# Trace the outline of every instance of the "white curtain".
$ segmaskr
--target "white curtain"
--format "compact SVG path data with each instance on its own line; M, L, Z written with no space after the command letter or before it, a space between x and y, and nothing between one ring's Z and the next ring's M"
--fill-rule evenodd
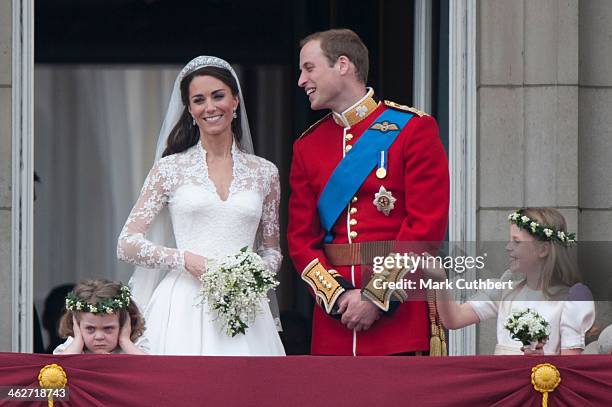
M71 66L37 65L35 69L35 169L42 182L36 184L34 265L35 271L35 297L39 305L53 287L87 278L105 278L127 282L134 268L115 259L117 237L135 200L152 163L159 130L166 109L173 83L180 66L158 66L153 69L133 66L110 67L75 65Z

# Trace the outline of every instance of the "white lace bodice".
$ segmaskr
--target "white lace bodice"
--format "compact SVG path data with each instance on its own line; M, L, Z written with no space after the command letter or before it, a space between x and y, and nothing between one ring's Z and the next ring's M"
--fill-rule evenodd
M184 251L189 251L214 260L237 251L245 246L251 247L260 254L271 271L278 272L282 258L279 245L278 211L280 198L278 169L268 160L240 151L234 143L232 147L233 177L227 199L223 202L208 174L205 150L199 142L184 152L162 158L154 165L146 179L139 197L126 222L119 237L117 253L119 259L137 265L149 268L178 269L184 267ZM166 206L169 210L177 248L158 246L146 238L147 230L160 211ZM258 247L253 247L257 237Z

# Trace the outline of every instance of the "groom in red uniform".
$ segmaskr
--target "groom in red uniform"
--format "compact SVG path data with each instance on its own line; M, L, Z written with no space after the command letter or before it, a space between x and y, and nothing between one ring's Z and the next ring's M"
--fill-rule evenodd
M299 86L304 89L313 110L330 109L330 113L303 133L295 142L290 178L291 190L288 235L290 255L296 268L315 294L317 305L314 310L312 338L312 355L372 355L417 354L429 351L430 323L426 301L393 301L407 298L401 290L380 290L372 284L373 279L362 280L362 266L372 264L372 256L384 256L398 249L394 242L433 242L443 240L448 220L449 190L448 164L435 120L422 112L387 101L375 101L373 89L366 87L368 71L368 49L352 30L336 29L313 34L301 41ZM399 281L403 273L386 272L384 279Z

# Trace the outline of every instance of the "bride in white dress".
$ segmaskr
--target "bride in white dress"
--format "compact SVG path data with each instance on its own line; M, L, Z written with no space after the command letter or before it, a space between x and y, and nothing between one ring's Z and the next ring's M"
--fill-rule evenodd
M117 251L119 259L139 266L130 281L136 301L144 310L146 325L145 335L151 345L151 353L169 355L285 355L268 302L262 301L260 312L244 334L228 337L206 303L198 307L200 285L199 276L206 271L208 263L234 253L247 246L257 251L271 271L278 272L282 258L279 245L278 209L280 198L278 170L272 163L253 155L248 122L238 79L234 71L226 61L215 57L200 56L188 63L178 75L158 143L156 161L120 234ZM167 221L166 208L170 216L171 230ZM175 246L169 238L173 233Z

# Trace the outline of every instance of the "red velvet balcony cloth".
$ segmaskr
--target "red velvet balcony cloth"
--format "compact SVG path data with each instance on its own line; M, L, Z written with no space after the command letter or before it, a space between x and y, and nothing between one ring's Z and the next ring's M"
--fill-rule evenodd
M542 357L508 356L446 357L317 357L307 356L285 357L181 357L177 356L83 355L59 356L34 354L0 353L0 386L36 386L38 373L44 365L57 363L66 371L70 390L70 401L56 402L55 406L241 406L285 406L289 407L336 406L540 406L542 397L531 385L531 368L540 363L553 363L561 373L561 384L549 397L549 406L612 406L612 357L595 355ZM1 406L42 406L41 402L0 401Z

